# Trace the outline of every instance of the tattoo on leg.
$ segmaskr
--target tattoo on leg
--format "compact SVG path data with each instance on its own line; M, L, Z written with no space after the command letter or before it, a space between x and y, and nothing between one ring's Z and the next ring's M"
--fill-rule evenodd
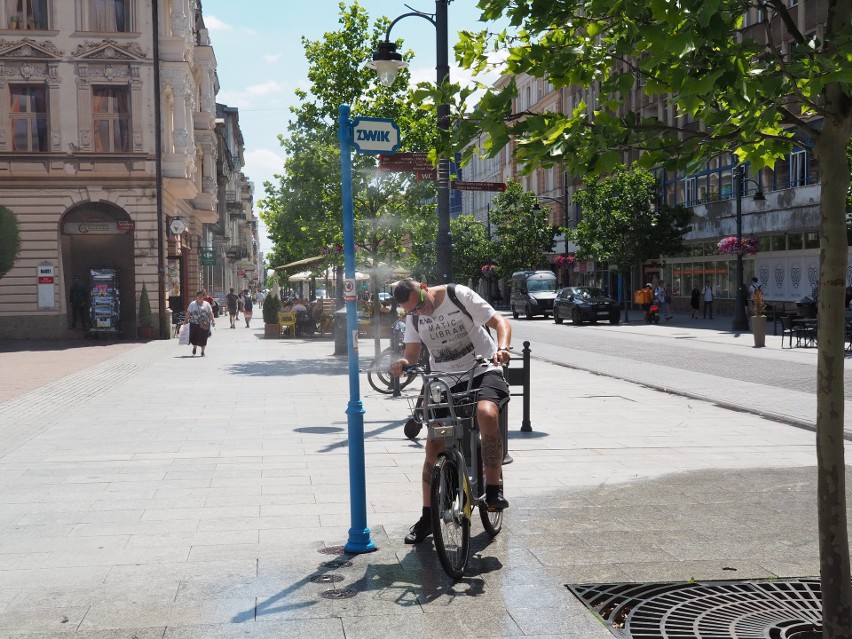
M432 481L432 474L434 466L428 462L424 462L422 480L426 485L431 485Z
M484 466L488 468L499 468L502 462L503 452L502 443L499 435L495 436L482 436L481 443L482 454Z

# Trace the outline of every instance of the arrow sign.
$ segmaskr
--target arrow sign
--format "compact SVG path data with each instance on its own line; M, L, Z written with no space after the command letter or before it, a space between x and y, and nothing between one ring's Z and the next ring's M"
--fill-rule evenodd
M384 118L372 118L361 117L353 119L352 128L353 138L352 143L358 153L367 154L394 154L400 145L400 130L398 126L392 119Z

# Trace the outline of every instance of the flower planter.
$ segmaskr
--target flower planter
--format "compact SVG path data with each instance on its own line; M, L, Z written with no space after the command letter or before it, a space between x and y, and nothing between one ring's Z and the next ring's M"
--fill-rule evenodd
M266 323L264 326L264 338L276 338L280 337L281 329L280 324L274 324Z
M767 316L751 316L751 324L755 347L765 347L765 341L767 322Z
M144 340L149 340L154 339L155 334L154 327L150 326L138 326L137 329L138 338Z

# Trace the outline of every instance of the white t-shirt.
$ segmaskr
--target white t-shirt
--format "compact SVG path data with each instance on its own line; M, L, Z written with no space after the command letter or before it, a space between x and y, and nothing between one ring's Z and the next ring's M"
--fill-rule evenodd
M470 314L470 318L456 305L445 289L443 302L435 309L431 316L407 316L404 343L422 343L429 349L431 367L437 371L460 373L468 371L474 364L478 354L490 361L496 351L496 344L483 326L495 315L495 310L475 292L463 285L456 285L455 290L458 300ZM497 368L491 363L488 368L477 369L476 374ZM419 323L414 329L414 321Z

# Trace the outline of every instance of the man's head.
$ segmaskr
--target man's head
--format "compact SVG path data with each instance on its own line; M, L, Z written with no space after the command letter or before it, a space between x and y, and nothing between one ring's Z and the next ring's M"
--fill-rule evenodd
M758 281L759 280L755 277L753 277L752 280L753 283L757 283Z
M229 291L230 293L234 293L234 289L232 288L230 288Z
M406 279L399 282L394 291L394 298L405 313L409 314L426 315L430 315L434 310L434 296L429 290L425 282L418 282L412 279Z

